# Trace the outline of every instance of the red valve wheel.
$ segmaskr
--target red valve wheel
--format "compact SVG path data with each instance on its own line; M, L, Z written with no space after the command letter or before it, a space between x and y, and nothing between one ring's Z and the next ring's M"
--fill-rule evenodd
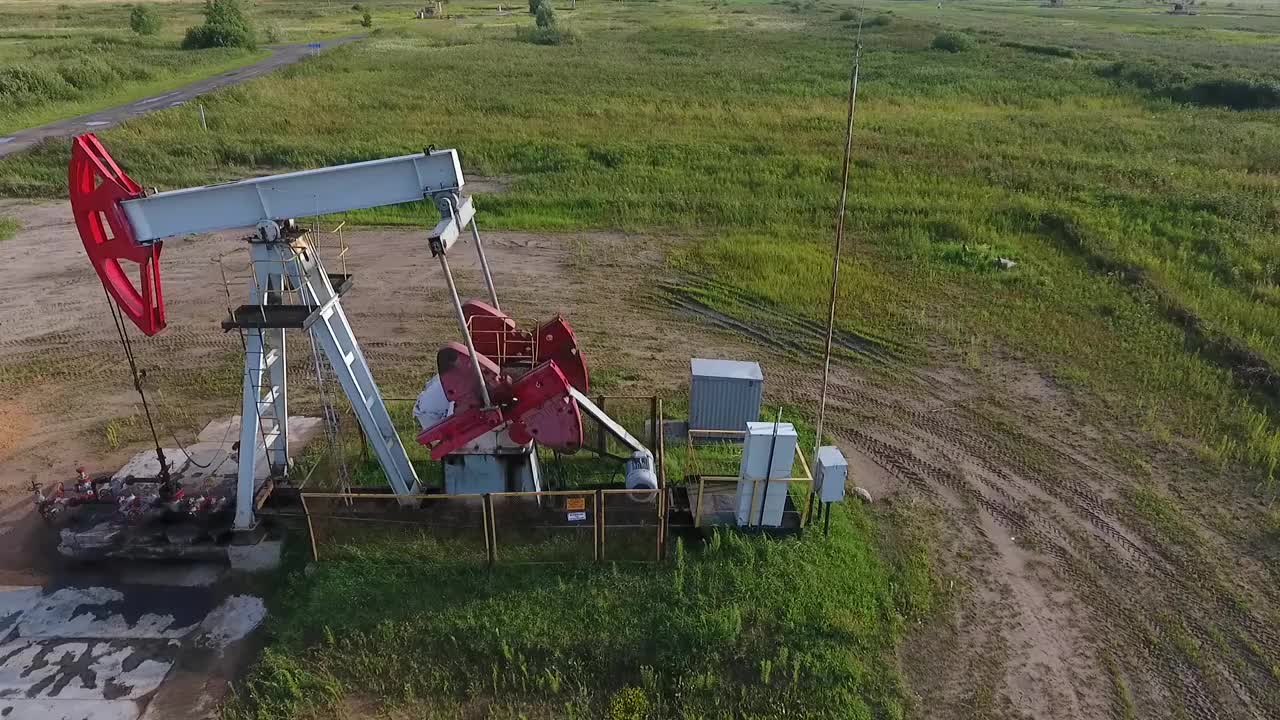
M150 337L166 326L158 263L163 243L141 245L136 242L129 224L120 206L120 201L144 196L142 189L122 171L93 133L74 137L69 168L69 194L74 218L88 257L107 290L125 315ZM136 286L121 261L127 261L139 267L140 284Z

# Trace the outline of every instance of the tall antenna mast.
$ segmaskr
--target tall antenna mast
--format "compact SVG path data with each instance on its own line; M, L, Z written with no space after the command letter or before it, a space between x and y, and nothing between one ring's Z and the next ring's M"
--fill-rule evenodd
M847 120L842 168L842 183L835 230L828 320L826 332L822 387L816 429L813 462L812 467L816 468L818 449L822 444L822 437L825 418L837 301L841 251L844 235L853 132L862 48L861 40L865 10L864 4L859 11L859 19L849 85Z

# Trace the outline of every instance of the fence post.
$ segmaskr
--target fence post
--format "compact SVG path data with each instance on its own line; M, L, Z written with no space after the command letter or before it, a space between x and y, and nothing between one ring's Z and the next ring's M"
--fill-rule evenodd
M300 493L299 497L306 521L310 545L311 554L313 562L318 562L318 553L314 530L308 507L306 501L305 494Z
M493 561L492 548L490 537L489 510L488 506L489 498L487 494L482 497L481 517L482 519L482 529L486 554L486 563L491 566Z
M664 511L665 489L660 487L657 491L656 503L657 509L657 526L656 551L655 563L659 563L663 560L664 532L664 519L665 515Z
M658 438L661 431L659 415L659 400L656 394L651 399L650 405L651 419L650 448L656 451L658 444Z
M598 489L593 495L593 510L592 514L593 520L593 560L598 562L601 558L601 540L602 534L601 501L601 494Z
M667 520L668 516L666 511L667 489L665 479L665 431L660 431L657 436L657 444L655 450L657 456L656 465L657 477L659 492L659 528L658 561L661 562L665 556L666 537L668 530ZM658 426L661 428L664 422L663 418L664 414L662 400L656 397Z
M599 541L599 548L596 559L601 561L605 559L606 525L606 521L604 499L604 492L598 488L595 492L598 511L597 514L599 525L599 531L598 535Z
M483 495L484 501L485 511L488 516L487 528L488 534L486 545L488 553L488 562L491 567L496 564L497 555L496 526L496 517L494 511L491 494L487 493Z
M694 511L694 527L700 527L701 521L701 513L705 484L705 479L699 476L698 480L699 482L696 508Z
M607 439L604 425L597 423L597 445L601 453L606 453L608 449L606 445ZM606 396L601 395L597 397L597 405L603 413L606 406Z

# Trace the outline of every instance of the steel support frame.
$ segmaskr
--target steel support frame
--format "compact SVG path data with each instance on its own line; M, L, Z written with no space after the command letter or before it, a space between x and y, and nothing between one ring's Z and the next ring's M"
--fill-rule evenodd
M289 291L297 291L302 302L315 308L306 328L327 358L394 492L408 503L418 491L418 478L399 437L339 299L322 267L318 254L303 236L290 240L250 241L253 275L249 302L263 305ZM238 471L235 530L250 530L254 525L255 468L261 439L272 476L283 477L288 472L287 383L284 331L280 329L246 331L245 371L241 421L241 460ZM268 375L271 385L263 385L263 374Z
M260 445L265 455L269 476L282 478L287 475L289 462L286 346L283 329L252 329L245 332L243 385L234 529L241 531L251 530L256 524L254 501L256 494L256 471ZM250 283L249 304L265 306L278 301L284 290L284 275L279 271L273 272L273 267L283 269L279 262L252 262L253 273Z

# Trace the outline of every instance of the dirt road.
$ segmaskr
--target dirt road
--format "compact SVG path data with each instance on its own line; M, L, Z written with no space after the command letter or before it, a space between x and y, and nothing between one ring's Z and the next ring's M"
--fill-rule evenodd
M836 338L840 356L833 381L830 430L851 459L853 478L878 497L872 513L895 507L934 520L944 609L935 621L918 629L901 656L918 717L1153 718L1271 718L1280 706L1280 586L1271 570L1277 543L1266 535L1266 509L1238 479L1135 428L1111 426L1026 363L994 352L961 360L938 348L934 365L921 366L917 354L848 331ZM759 310L754 321L724 317L703 306L688 288L712 283L693 276L666 283L661 239L612 233L567 234L487 233L503 308L524 320L565 312L594 363L643 388L684 389L689 353L761 360L771 402L814 403L822 327L719 285L713 292ZM105 431L137 413L102 293L81 248L65 204L0 201L0 210L24 223L15 238L0 244L8 284L0 324L0 506L25 507L27 482L65 479L77 461L113 464L134 448L110 450ZM151 390L176 432L236 409L240 375L238 341L217 328L228 303L217 261L234 277L244 275L247 252L235 234L166 242L161 263L170 328L135 344ZM438 343L456 336L442 281L418 230L359 229L348 236L355 286L344 302L376 376L388 394L415 392L431 371ZM482 289L474 256L464 248L452 263L464 293ZM289 355L305 365L310 351L301 346ZM232 285L232 303L239 304L242 285Z
M182 104L213 90L252 79L297 62L318 52L362 38L365 35L353 35L319 42L268 46L272 52L270 56L254 64L201 80L165 93L84 115L14 132L0 137L0 157L19 152L35 145L48 138L67 137L108 128L145 113Z

